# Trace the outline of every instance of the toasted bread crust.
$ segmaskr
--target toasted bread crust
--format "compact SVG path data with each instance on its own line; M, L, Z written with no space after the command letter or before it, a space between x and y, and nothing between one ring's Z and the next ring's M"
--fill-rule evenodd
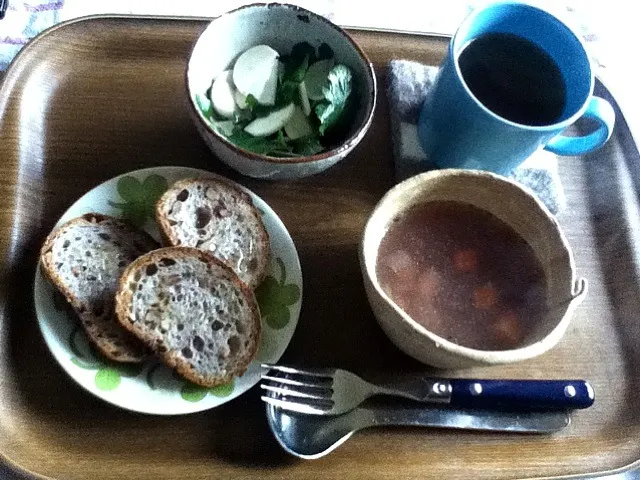
M200 184L207 188L223 189L236 195L249 208L258 229L255 233L257 243L256 247L259 254L256 259L258 263L255 269L255 273L247 280L242 272L235 271L253 290L264 280L267 273L270 259L270 244L269 235L262 220L260 213L253 203L251 197L232 182L224 177L217 176L213 178L189 178L175 182L160 198L155 207L156 218L162 237L166 244L173 246L179 246L183 245L176 231L169 218L169 214L173 205L177 200L178 195L184 190ZM231 268L236 269L229 261L213 251L202 248L226 264ZM187 245L197 249L197 245ZM217 221L213 217L211 221Z
M190 247L165 247L143 255L130 264L125 270L119 281L119 286L116 296L116 313L118 320L122 326L137 337L158 355L161 360L168 366L175 369L184 378L198 385L205 387L212 387L227 383L237 376L244 374L249 364L255 357L258 351L261 328L259 308L253 292L237 275L230 267L209 253L202 250ZM130 287L132 282L136 283L135 274L142 275L148 266L158 263L167 258L174 260L190 259L194 257L214 267L222 269L226 276L240 292L250 310L250 315L252 322L252 331L248 334L251 340L249 349L245 352L241 360L235 364L235 369L222 376L207 375L196 372L190 363L177 351L165 348L163 343L154 338L153 332L140 326L141 322L130 319L130 311L134 298L134 291Z
M76 227L96 225L103 223L110 223L126 231L134 232L141 237L142 242L150 250L159 246L151 236L120 219L96 213L88 213L71 220L57 228L49 234L41 248L40 257L41 271L43 275L55 288L59 290L72 307L78 316L92 344L106 357L111 360L124 363L137 363L143 361L150 353L146 347L134 336L124 329L120 328L115 316L113 305L107 306L107 314L111 311L112 319L102 321L91 312L80 298L76 295L58 272L52 257L52 249L54 245L60 238L62 234ZM106 333L110 333L116 337L109 339ZM121 343L117 345L113 342Z

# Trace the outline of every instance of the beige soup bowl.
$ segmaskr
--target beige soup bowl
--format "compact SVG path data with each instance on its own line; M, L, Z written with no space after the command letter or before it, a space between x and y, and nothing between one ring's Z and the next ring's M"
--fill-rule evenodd
M586 294L586 279L576 279L573 256L568 242L554 217L534 194L512 181L494 174L477 171L450 169L429 172L415 176L394 187L381 199L367 222L360 249L360 261L367 296L378 323L394 344L406 353L425 364L441 368L462 368L480 365L491 365L516 362L532 358L547 352L559 342L567 329L574 311ZM376 279L376 262L379 245L392 220L416 204L437 200L457 201L470 204L489 212L512 227L531 247L544 268L546 278L548 303L553 306L516 348L498 351L480 350L461 346L437 335L412 319L386 295Z

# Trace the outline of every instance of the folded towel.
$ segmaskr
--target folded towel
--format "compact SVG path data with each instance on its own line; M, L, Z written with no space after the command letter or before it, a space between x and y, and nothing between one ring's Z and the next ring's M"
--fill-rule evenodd
M418 173L436 167L428 165L425 154L419 143L417 129L417 121L422 104L433 85L438 72L438 67L424 65L418 62L403 60L392 60L388 66L388 95L391 113L391 123L396 179L400 181ZM548 151L540 150L534 154L507 176L532 190L554 215L565 207L566 201L559 175L557 157Z

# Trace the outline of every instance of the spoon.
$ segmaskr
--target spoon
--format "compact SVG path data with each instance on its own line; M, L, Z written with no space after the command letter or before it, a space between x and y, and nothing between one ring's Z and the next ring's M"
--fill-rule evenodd
M284 450L295 456L305 459L317 459L331 452L345 442L357 431L365 428L377 426L420 426L520 433L550 433L558 431L569 425L570 417L566 412L560 411L517 412L480 411L419 406L411 407L396 405L387 405L383 407L361 406L345 414L334 416L319 416L294 413L267 404L266 411L269 425L274 436Z

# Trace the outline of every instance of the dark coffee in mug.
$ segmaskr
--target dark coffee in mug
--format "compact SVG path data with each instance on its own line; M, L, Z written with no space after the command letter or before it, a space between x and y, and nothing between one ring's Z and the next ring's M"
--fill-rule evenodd
M516 35L504 33L488 33L471 40L461 51L458 57L458 64L464 81L477 100L494 113L505 119L522 125L537 126L553 125L561 119L567 103L565 82L560 69L551 56L534 43Z

